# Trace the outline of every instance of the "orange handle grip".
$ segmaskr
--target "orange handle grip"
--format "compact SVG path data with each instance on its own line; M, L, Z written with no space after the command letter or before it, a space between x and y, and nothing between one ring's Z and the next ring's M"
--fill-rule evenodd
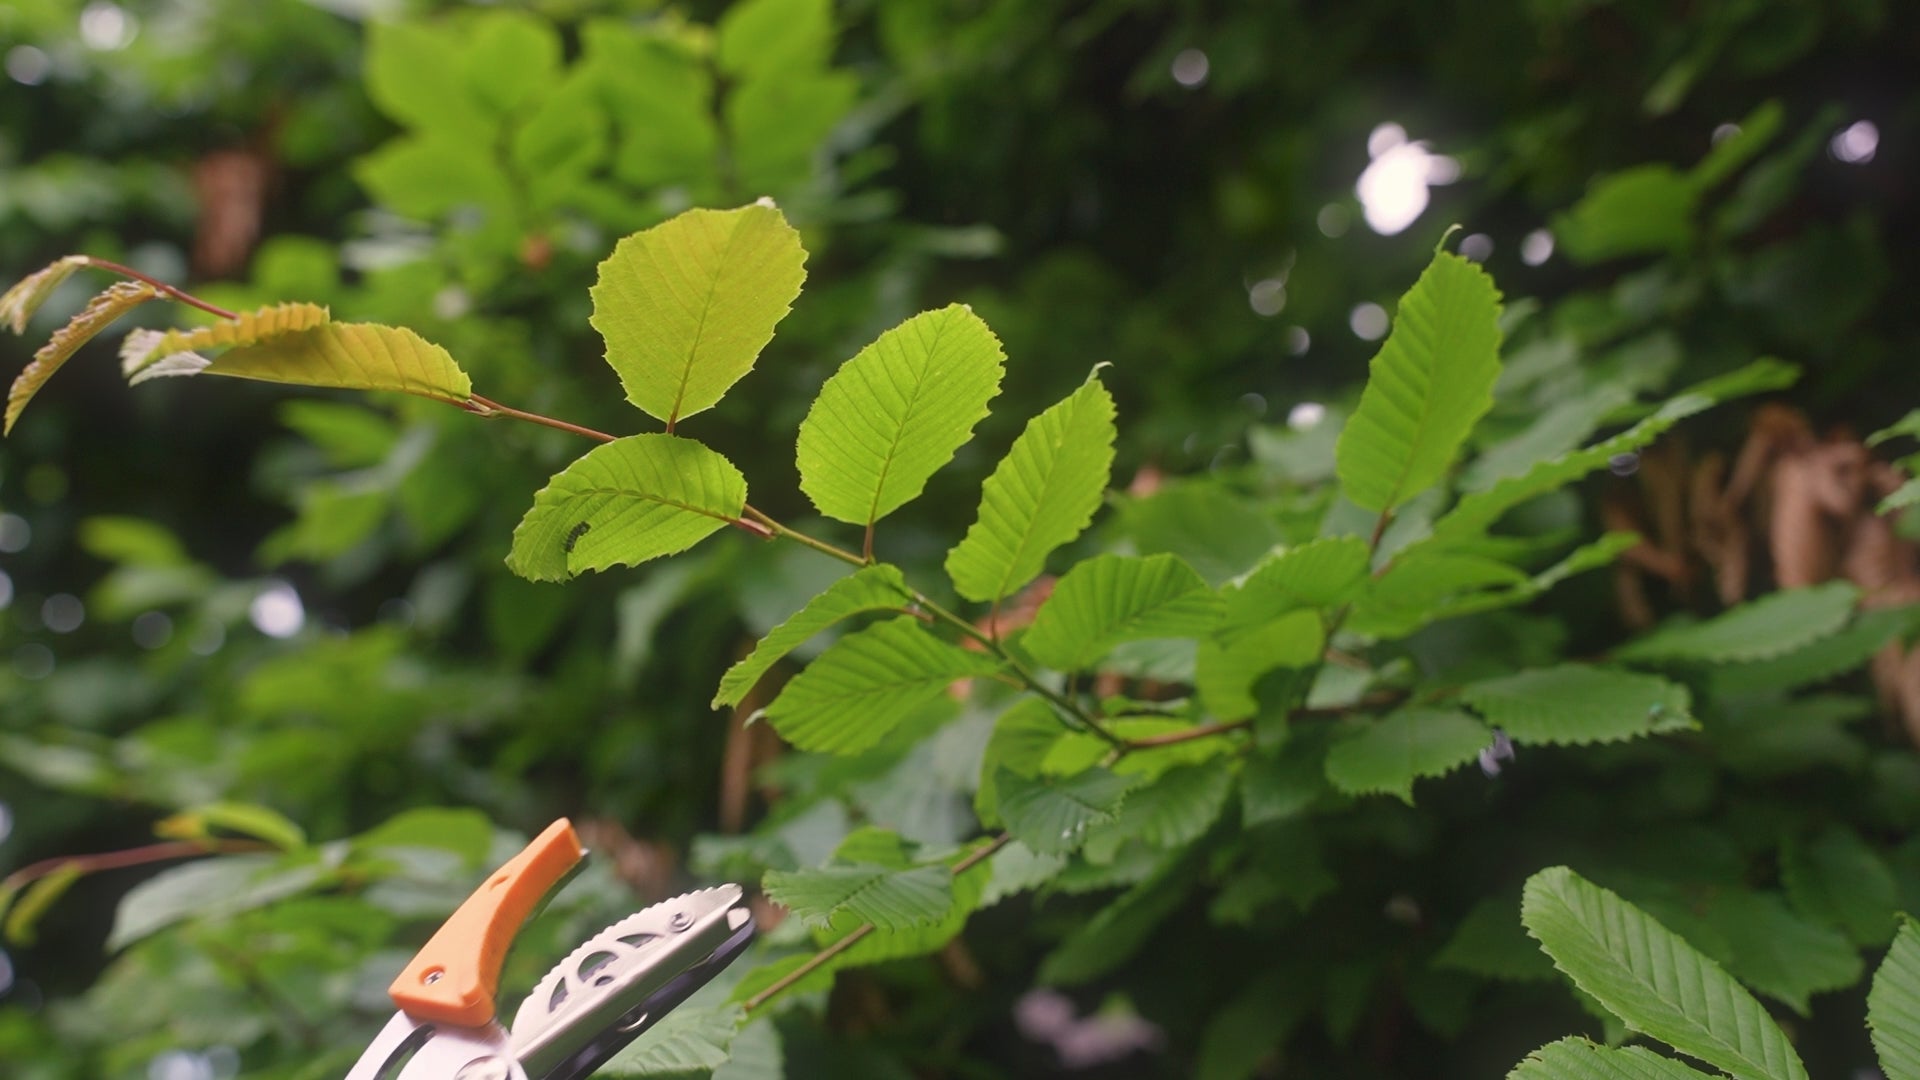
M495 998L504 961L518 930L544 898L586 854L570 822L563 818L553 823L516 856L500 868L447 919L391 985L389 994L400 1010L418 1020L472 1027L486 1024L496 1016Z

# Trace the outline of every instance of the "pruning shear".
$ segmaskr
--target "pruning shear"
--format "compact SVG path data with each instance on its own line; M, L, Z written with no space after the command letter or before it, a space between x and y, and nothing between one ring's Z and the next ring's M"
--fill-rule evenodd
M588 1076L737 958L753 938L755 927L740 886L728 884L667 899L619 921L584 942L547 974L521 1004L509 1030L498 1022L494 999L505 957L522 924L587 854L569 821L561 818L493 874L446 921L393 982L388 993L399 1008L347 1075L346 1080L576 1080Z

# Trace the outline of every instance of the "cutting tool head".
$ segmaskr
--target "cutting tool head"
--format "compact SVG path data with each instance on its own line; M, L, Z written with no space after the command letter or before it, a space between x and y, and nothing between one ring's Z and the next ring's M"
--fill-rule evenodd
M727 885L676 896L614 923L582 944L545 976L522 1003L512 1024L511 1047L531 1080L567 1080L588 1075L724 968L750 942L755 929L739 885Z

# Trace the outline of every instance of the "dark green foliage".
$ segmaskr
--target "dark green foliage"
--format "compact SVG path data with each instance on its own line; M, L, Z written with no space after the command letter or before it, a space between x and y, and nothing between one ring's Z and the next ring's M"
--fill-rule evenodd
M1865 668L1916 635L1915 611L1841 582L1778 590L1763 557L1735 602L1714 602L1699 564L1637 632L1612 601L1606 574L1636 542L1617 511L1662 481L1655 456L1736 451L1762 395L1872 438L1896 472L1881 504L1911 536L1914 336L1896 300L1915 272L1910 225L1913 13L1899 4L1456 5L658 2L400 3L384 22L303 0L180 6L22 0L0 27L54 64L40 82L15 49L0 118L0 265L12 281L72 250L128 263L235 313L291 301L327 306L330 328L300 339L147 302L131 351L129 373L235 373L328 388L317 392L194 378L107 387L112 334L77 350L0 443L1 537L0 600L0 870L162 841L224 853L106 874L84 859L35 870L0 895L15 993L0 989L0 1060L36 1079L146 1076L159 1054L183 1050L255 1078L342 1076L384 1013L378 988L483 870L556 814L609 822L596 866L529 928L510 968L508 1000L589 931L691 875L756 885L793 912L718 987L619 1058L607 1075L1018 1075L1058 1070L1057 1050L1014 1020L1032 987L1060 987L1085 1025L1145 1020L1158 1034L1113 1067L1127 1075L1652 1077L1845 1075L1872 1063L1913 1076L1920 767ZM1395 142L1389 119L1460 169L1409 230L1382 237L1361 222L1353 178ZM99 271L68 261L0 300L15 368L100 286ZM246 261L219 260L216 179L265 161L264 236ZM1832 139L1864 116L1886 139L1873 161L1849 165ZM321 366L344 338L378 339L390 365ZM1720 1006L1661 996L1683 961ZM1615 1046L1627 1025L1695 1059ZM1668 944L1655 971L1609 934ZM1357 338L1366 302L1387 313L1384 342ZM1541 266L1521 241L1544 225L1558 247Z

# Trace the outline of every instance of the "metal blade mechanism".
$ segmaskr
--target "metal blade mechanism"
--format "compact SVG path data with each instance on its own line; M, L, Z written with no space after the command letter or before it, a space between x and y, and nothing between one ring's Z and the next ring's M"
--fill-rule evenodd
M544 977L522 1003L511 1026L511 1048L530 1080L575 1080L587 1076L718 973L750 944L755 929L739 885L726 885L677 896L618 921L585 942Z

